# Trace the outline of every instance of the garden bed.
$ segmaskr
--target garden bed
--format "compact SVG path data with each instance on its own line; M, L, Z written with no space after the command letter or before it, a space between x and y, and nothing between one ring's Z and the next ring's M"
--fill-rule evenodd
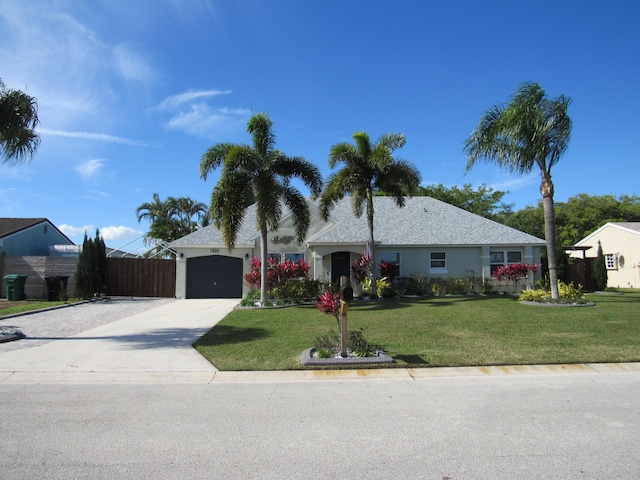
M322 358L314 357L314 347L304 350L301 356L302 365L306 367L309 366L355 366L360 365L383 364L394 363L394 359L390 356L380 351L377 352L375 356L365 357L349 356L345 358L340 357L326 358Z

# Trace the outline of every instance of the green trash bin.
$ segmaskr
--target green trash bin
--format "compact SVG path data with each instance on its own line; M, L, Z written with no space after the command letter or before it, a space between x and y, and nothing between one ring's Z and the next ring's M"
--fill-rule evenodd
M13 274L9 274L4 277L6 290L6 299L9 301L14 301L23 300L27 298L24 292L24 288L26 283L27 276L23 275Z

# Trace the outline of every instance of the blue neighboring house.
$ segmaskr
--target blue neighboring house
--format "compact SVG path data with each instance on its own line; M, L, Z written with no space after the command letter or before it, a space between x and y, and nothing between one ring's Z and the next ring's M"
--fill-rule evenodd
M46 218L0 218L0 253L4 253L8 256L49 256L49 247L53 245L74 245L74 243Z

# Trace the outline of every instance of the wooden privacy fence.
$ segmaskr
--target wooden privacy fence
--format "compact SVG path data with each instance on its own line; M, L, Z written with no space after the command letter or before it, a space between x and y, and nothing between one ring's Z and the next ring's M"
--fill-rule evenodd
M573 282L575 286L582 285L585 290L591 291L596 290L594 270L595 258L588 257L583 259L575 257L568 267L568 281Z
M114 258L109 256L108 260L109 276L109 285L108 294L114 296L166 297L171 298L175 297L176 275L176 261L171 259Z
M176 260L163 259L118 258L108 257L109 278L108 295L115 296L163 297L171 298L175 297L176 273ZM27 298L47 298L47 290L46 277L63 276L68 277L67 292L69 296L73 296L75 288L75 273L77 265L78 257L13 256L0 255L0 297L5 297L6 286L3 277L8 274L19 274L27 277L24 292Z

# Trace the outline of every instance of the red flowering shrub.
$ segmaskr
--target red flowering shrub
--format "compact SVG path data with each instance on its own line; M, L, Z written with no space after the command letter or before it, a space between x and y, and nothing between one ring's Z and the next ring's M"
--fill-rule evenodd
M514 283L514 289L516 288L519 281L526 278L530 272L534 273L537 272L538 266L534 264L529 264L519 263L517 264L510 264L506 266L498 267L494 274L495 277L499 284L505 279Z
M381 276L389 278L391 280L399 275L399 265L396 263L391 261L389 262L382 262L380 265Z
M351 267L351 275L353 279L356 284L361 285L366 278L369 274L370 269L371 261L369 257L363 255L362 257L355 260Z
M332 314L336 319L338 326L338 331L340 328L340 322L339 318L340 306L340 293L332 293L329 291L325 291L324 293L318 296L317 304L317 308L321 311L327 314Z
M295 278L306 277L310 268L309 264L303 259L296 263L291 260L287 259L281 262L271 256L268 260L267 271L267 287L269 291ZM261 284L261 260L257 258L253 258L251 264L251 271L243 277L248 285L253 288L259 289Z

